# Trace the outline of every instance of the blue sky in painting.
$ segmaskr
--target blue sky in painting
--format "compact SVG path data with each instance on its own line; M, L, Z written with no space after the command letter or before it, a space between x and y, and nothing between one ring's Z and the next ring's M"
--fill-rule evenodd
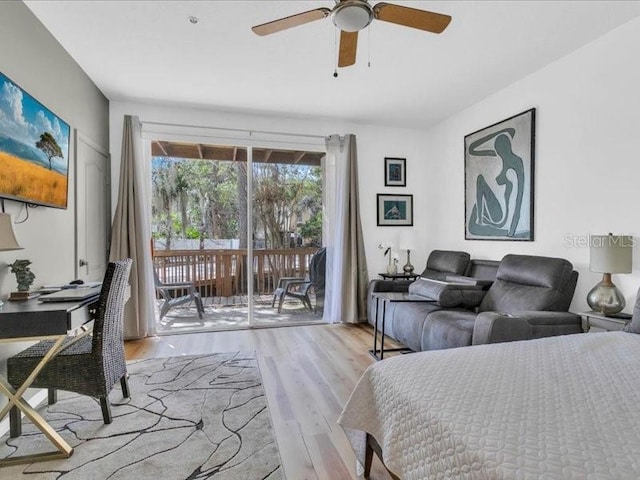
M70 127L45 107L0 72L0 134L22 143L39 152L35 146L41 134L47 131L52 134L61 148L64 158L54 158L52 162L53 168L63 173L67 173L68 165Z

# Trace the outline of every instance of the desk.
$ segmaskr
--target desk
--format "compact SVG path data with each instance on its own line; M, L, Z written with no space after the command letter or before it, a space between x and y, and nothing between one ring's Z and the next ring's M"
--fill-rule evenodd
M74 302L42 303L35 299L19 302L6 302L0 312L0 343L50 340L54 340L53 346L19 389L14 389L4 377L0 375L0 392L8 397L8 404L0 410L0 421L4 418L15 404L56 447L56 451L18 457L11 457L0 460L0 466L63 458L68 458L73 452L73 448L21 397L48 361L58 353L68 332L81 328L82 332L73 339L78 340L92 331L84 325L94 318L97 295L90 298Z

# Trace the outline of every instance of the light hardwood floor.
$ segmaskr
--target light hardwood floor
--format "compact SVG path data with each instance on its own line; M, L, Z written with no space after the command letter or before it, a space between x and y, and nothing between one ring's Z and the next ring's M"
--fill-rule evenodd
M255 351L257 356L287 480L340 480L357 479L355 471L355 457L344 433L336 421L354 386L363 372L374 361L366 351L372 347L373 331L370 327L345 325L312 325L308 326L214 332L155 337L126 342L126 359L134 359L236 351ZM377 480L391 479L379 461L375 458L371 478Z

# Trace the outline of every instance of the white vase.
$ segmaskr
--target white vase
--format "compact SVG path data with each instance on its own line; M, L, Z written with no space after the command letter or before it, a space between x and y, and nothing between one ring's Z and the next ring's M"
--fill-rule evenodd
M392 261L387 266L387 274L397 274L397 265L396 263Z

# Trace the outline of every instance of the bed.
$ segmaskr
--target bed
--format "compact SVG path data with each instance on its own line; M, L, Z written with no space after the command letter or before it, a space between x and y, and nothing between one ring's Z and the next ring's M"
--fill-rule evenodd
M533 340L418 353L391 358L371 365L357 384L338 421L345 430L356 453L360 471L365 463L367 435L381 447L383 463L391 473L405 480L432 479L640 479L640 335L623 332L571 335Z

